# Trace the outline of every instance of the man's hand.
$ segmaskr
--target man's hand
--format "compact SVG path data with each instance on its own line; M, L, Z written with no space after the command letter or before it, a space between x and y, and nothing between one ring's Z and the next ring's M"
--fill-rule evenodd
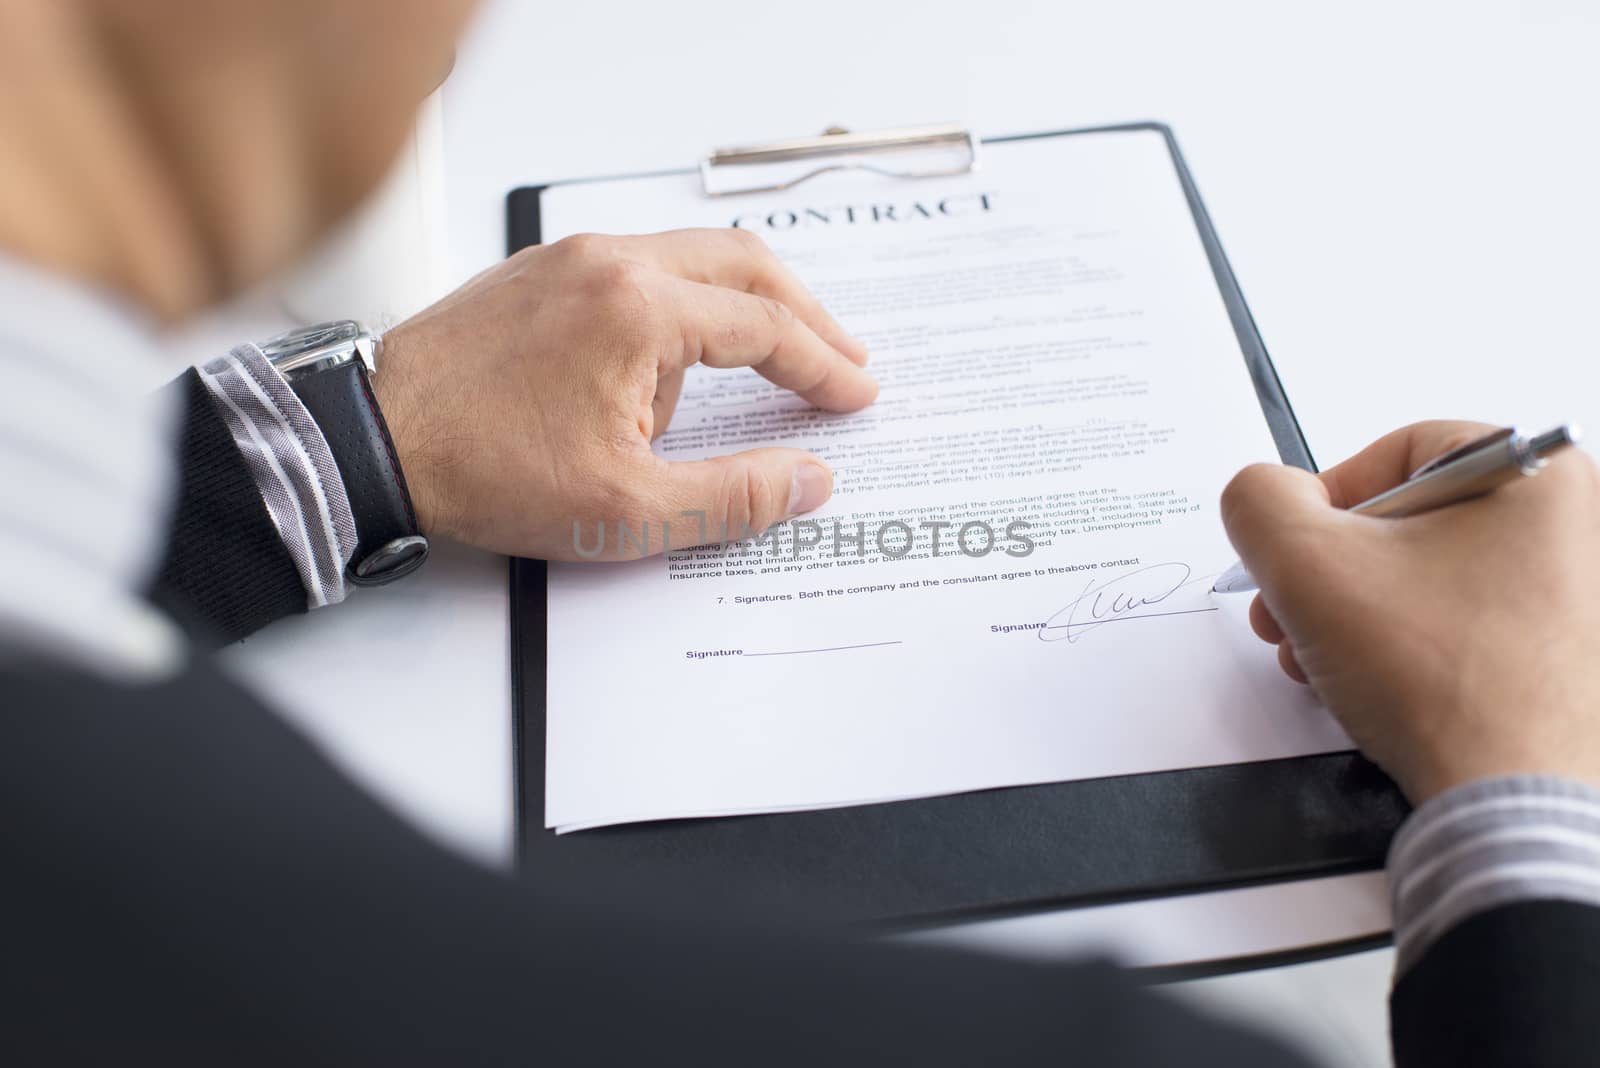
M1296 469L1263 465L1241 471L1222 495L1222 514L1230 538L1262 588L1249 613L1257 635L1277 646L1285 673L1312 686L1362 749L1393 776L1415 804L1465 781L1501 774L1548 773L1600 782L1600 472L1590 457L1571 449L1556 457L1536 477L1520 479L1480 498L1404 519L1371 518L1342 510L1403 481L1416 467L1493 429L1479 424L1432 422L1395 431L1319 477Z
M821 505L832 493L832 473L817 457L797 449L761 448L703 461L668 463L649 449L671 418L687 368L697 362L720 368L748 366L821 408L851 412L873 402L878 386L864 370L867 352L840 327L759 239L739 230L699 230L630 238L584 235L520 252L385 336L383 365L374 381L424 530L504 553L551 559L577 559L574 524L580 524L585 554L594 546L596 525L606 524L604 558L622 555L617 523L635 532L648 522L651 552L660 552L661 524L670 523L674 547L707 540L703 533L757 531ZM704 513L705 528L685 513Z

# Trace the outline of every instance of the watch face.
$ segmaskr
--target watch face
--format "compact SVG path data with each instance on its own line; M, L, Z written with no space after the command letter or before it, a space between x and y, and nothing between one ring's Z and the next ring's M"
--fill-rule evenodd
M262 344L262 352L279 371L287 376L326 370L360 358L370 373L375 373L379 339L354 319L322 323L285 333Z

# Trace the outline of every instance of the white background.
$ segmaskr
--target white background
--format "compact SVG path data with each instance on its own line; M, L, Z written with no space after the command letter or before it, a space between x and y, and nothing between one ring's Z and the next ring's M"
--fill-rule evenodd
M1600 133L1600 5L1590 0L1304 4L1280 2L837 2L530 3L502 0L483 11L442 94L442 133L432 124L401 182L421 188L427 263L389 255L394 278L362 277L344 314L389 315L495 261L503 247L504 192L515 185L565 177L687 165L707 147L819 132L956 119L988 135L1156 118L1173 125L1316 456L1327 464L1407 420L1445 416L1539 425L1574 418L1600 429ZM447 546L418 579L316 616L279 623L230 654L342 761L430 831L483 859L505 858L511 837L508 685L503 561ZM1329 1063L1382 1064L1387 953L1203 983L1192 995L1269 1020L1311 1042ZM1298 901L1309 920L1340 910L1381 916L1381 879L1365 878L1332 899ZM1195 932L1161 917L1141 921L1144 946L1192 942ZM237 316L197 329L189 343L198 353L254 319ZM372 226L416 232L417 209L400 206Z

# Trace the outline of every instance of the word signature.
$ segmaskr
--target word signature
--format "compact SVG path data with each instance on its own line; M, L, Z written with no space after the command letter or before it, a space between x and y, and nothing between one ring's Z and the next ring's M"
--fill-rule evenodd
M1038 632L1039 640L1076 642L1084 633L1111 622L1127 619L1148 618L1216 611L1215 606L1180 607L1175 604L1164 609L1160 607L1182 589L1200 580L1191 580L1192 570L1187 564L1174 562L1154 564L1104 580L1091 579L1079 596L1052 615Z

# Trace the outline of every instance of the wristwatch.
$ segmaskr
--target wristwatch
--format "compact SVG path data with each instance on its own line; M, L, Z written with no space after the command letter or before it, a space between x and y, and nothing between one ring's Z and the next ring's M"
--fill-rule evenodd
M357 529L357 546L345 573L349 582L362 586L383 585L416 571L428 557L429 543L420 531L398 457L370 384L382 349L381 338L356 321L327 322L283 334L260 345L262 352L288 383L322 431L344 483Z

